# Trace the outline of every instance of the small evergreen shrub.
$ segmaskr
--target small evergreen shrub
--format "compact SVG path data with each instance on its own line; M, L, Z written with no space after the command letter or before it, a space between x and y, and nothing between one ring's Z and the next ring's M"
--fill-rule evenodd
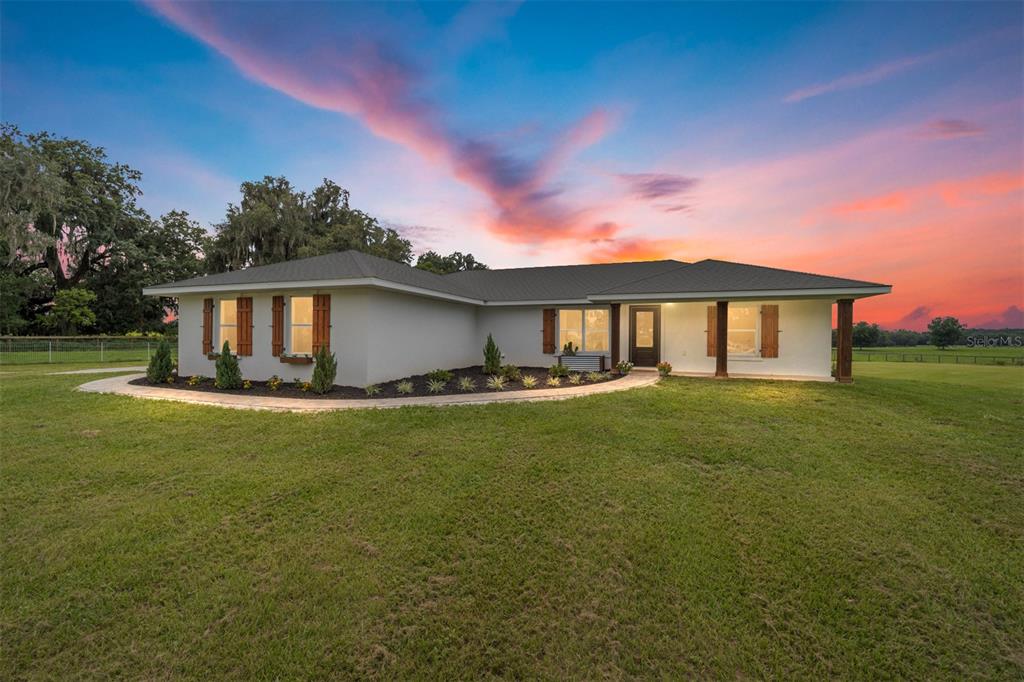
M567 377L569 374L569 368L563 365L555 364L550 367L548 371L549 376L554 377Z
M464 376L459 379L458 385L460 390L466 392L473 392L476 388L476 381L472 377Z
M507 364L501 367L500 374L509 382L520 381L522 377L522 373L518 366L511 364Z
M337 362L334 354L329 352L325 345L321 345L315 356L315 364L311 382L313 391L319 394L325 394L331 390L334 384L337 371Z
M161 339L154 354L150 359L147 369L147 380L152 384L167 383L173 379L173 373L174 367L172 359L170 346L166 339Z
M412 381L404 380L397 383L395 388L397 393L401 395L408 395L413 393L414 389L414 385Z
M524 375L521 380L522 386L525 388L530 389L536 387L538 383L537 377L532 375Z
M501 354L500 349L495 343L491 334L489 332L485 346L483 350L484 354L484 358L483 373L491 375L496 375L500 373L501 369Z
M216 361L216 373L215 386L220 389L228 390L237 389L242 386L242 377L237 357L230 352L229 342L225 340L221 352Z
M444 382L446 384L451 381L454 377L453 373L450 370L436 369L429 372L425 375L428 380L435 380Z

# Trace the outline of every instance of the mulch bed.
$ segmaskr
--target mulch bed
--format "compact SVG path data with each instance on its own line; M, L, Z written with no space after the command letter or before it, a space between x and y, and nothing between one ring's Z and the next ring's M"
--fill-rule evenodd
M176 379L174 384L157 384L163 388L212 393L311 399L339 399L400 398L477 393L496 393L486 387L487 376L482 372L482 365L451 370L454 376L444 391L438 394L427 393L427 375L419 375L379 384L380 393L369 397L363 388L335 385L331 391L324 395L303 391L295 386L295 382L284 376L285 382L275 391L271 391L265 381L252 381L252 387L248 389L224 390L215 388L212 377L195 386L188 386L186 377ZM531 375L537 378L537 385L531 389L526 389L520 381L507 381L504 390L535 390L558 388L569 388L594 383L587 380L585 373L581 384L573 385L564 376L560 387L551 387L546 384L549 375L547 368L525 367L520 369L523 376ZM476 387L472 392L459 390L459 381L463 376L475 379ZM413 382L414 389L411 394L399 394L396 389L397 384L405 380ZM152 386L145 377L130 381L132 385ZM621 376L613 374L599 383L617 380Z

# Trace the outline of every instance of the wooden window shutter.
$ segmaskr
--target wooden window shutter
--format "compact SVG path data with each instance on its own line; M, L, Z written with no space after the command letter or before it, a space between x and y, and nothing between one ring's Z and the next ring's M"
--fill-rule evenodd
M716 357L717 335L717 311L715 305L707 306L707 357Z
M543 309L542 352L546 354L552 354L556 353L555 334L556 310L552 308Z
M779 305L763 305L761 308L761 357L766 358L777 358L779 353L779 344L778 340L779 328L778 320L779 310Z
M315 355L322 347L330 350L330 294L313 295L313 305L312 350Z
M237 355L242 356L252 356L253 317L253 305L251 297L239 297L236 299L237 313Z
M272 300L272 356L277 357L282 356L284 349L284 296L274 296Z
M209 354L213 352L213 322L214 300L211 298L204 299L202 329L202 348L204 354Z

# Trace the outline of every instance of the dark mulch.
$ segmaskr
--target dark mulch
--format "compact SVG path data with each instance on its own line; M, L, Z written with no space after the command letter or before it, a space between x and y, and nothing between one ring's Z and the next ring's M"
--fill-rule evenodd
M482 372L482 365L450 370L455 375L441 394L427 393L427 375L418 375L377 385L382 389L372 398L401 398L434 395L495 392L486 387L487 376ZM265 381L252 381L251 389L223 390L215 387L212 378L208 378L199 385L189 386L186 378L179 378L172 384L159 384L165 388L191 391L245 395L316 399L364 399L368 397L364 388L335 385L331 391L324 395L301 391L289 377L282 377L286 381L275 391L270 391ZM537 378L537 385L532 389L526 389L520 381L506 383L505 390L536 390L554 388L547 385L548 368L520 367L523 376L531 375ZM459 390L459 379L465 376L473 378L477 387L472 391ZM397 384L405 380L412 381L415 390L410 394L399 394L396 389ZM151 385L145 377L132 380L130 384L147 386ZM574 386L564 376L560 388L570 388ZM599 383L613 381L621 377L614 374ZM590 384L584 373L582 385Z

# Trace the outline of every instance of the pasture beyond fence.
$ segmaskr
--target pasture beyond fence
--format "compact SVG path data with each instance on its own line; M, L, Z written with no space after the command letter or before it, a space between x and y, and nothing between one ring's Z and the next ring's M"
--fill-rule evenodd
M160 340L150 338L109 336L95 337L0 337L0 365L80 363L147 362L156 349ZM176 355L177 346L176 339L170 338L172 353Z
M853 360L869 362L909 362L943 364L952 364L1002 366L1024 366L1024 355L993 355L965 353L956 351L938 352L923 352L877 349L853 350ZM835 359L835 349L833 349L833 359Z

